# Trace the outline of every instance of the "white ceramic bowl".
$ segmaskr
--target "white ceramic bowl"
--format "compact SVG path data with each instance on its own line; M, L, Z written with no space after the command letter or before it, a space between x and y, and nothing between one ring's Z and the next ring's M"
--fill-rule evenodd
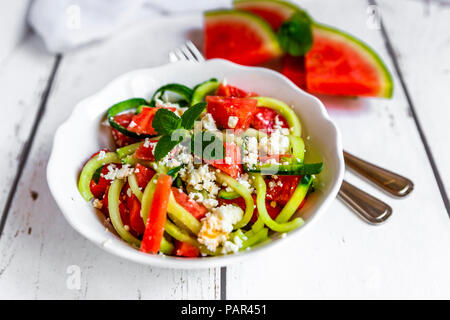
M98 93L78 103L69 119L60 126L55 134L53 147L47 170L48 183L52 194L68 222L81 234L105 250L123 258L147 265L172 268L206 268L226 265L259 253L263 253L286 241L300 241L304 228L311 228L311 224L325 211L336 196L343 178L344 167L340 134L337 128L329 117L322 103L316 98L301 90L285 77L278 73L264 68L245 67L220 59L214 59L203 63L181 62L150 69L143 69L130 72L119 77ZM213 77L220 79L226 78L230 84L267 96L277 98L293 106L302 123L304 139L308 146L308 153L323 160L324 169L320 176L320 188L309 197L301 212L306 221L304 226L292 232L284 239L274 235L274 241L248 251L226 256L191 259L145 254L131 247L112 232L106 229L104 219L82 198L77 189L77 179L83 164L90 155L111 143L108 139L109 135L101 124L104 119L108 107L119 101L134 97L150 98L155 89L164 84L176 82L191 86Z

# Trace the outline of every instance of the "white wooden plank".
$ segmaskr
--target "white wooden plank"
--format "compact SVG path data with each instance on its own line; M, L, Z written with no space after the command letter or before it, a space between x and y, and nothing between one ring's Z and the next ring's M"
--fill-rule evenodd
M184 42L186 27L200 25L202 20L198 16L193 18L163 19L147 27L122 33L105 42L86 47L63 57L47 107L47 112L41 123L32 151L6 225L3 236L0 240L0 298L36 298L79 299L110 298L129 299L138 298L149 299L153 298L164 299L218 299L220 287L220 269L194 271L168 270L156 269L127 262L102 251L73 230L64 219L49 193L45 176L45 170L50 151L53 134L62 121L66 119L78 101L96 92L117 76L132 69L159 65L167 62L167 51ZM66 282L69 276L66 269L72 265L79 266L81 273L81 286L79 290L69 290ZM34 201L28 196L30 188L39 192L38 198Z
M24 144L28 138L34 120L55 59L53 55L48 54L36 36L30 35L20 44L9 59L3 61L0 65L0 95L2 98L2 118L0 121L3 133L2 138L2 157L0 157L0 178L2 182L0 189L0 217L3 213L4 207L13 181L15 177L21 151Z
M427 141L430 147L448 194L450 190L450 151L448 144L450 133L447 128L450 117L450 101L447 97L450 84L450 2L440 1L384 1L378 1L387 33L391 40L406 84ZM398 20L398 12L402 12L402 18Z
M395 77L395 94L392 100L322 98L329 112L342 131L344 146L350 152L409 177L416 183L415 191L406 199L400 200L388 197L350 174L345 178L391 204L395 213L384 225L376 227L364 223L338 201L334 202L331 208L312 229L305 229L303 236L296 241L288 242L270 256L262 256L228 268L227 298L231 299L264 298L284 299L333 298L450 298L450 253L447 248L450 238L450 224L428 161L414 123L409 114L408 103ZM300 2L316 20L341 28L363 39L378 51L393 70L379 30L367 29L366 2L357 0L335 1L331 0L315 1L311 0ZM404 18L403 11L400 6L395 12L398 21Z

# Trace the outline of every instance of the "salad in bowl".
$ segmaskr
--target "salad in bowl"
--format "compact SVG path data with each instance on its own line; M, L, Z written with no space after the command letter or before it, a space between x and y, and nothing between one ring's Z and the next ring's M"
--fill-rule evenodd
M305 156L309 151L303 137L301 120L290 105L278 99L247 91L221 80L213 78L191 87L178 83L168 83L155 90L150 99L137 97L117 102L108 109L103 125L109 128L116 148L99 150L87 159L78 178L78 190L82 197L103 214L120 238L141 252L191 258L226 255L248 250L271 240L271 233L285 234L303 226L302 209L311 194L320 187L320 174L327 162L305 162Z

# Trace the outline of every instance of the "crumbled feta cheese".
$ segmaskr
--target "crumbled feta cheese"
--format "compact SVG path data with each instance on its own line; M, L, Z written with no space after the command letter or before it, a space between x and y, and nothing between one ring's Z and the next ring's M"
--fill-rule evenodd
M258 142L256 138L257 137L246 137L244 152L244 154L242 160L243 163L251 167L257 164L258 162L258 158L259 154L258 149Z
M239 175L241 176L237 178L237 181L247 189L251 193L253 193L255 190L252 186L249 180L250 178L248 174L247 173L243 173L245 174Z
M209 131L216 131L217 129L216 123L215 122L211 114L210 113L206 113L202 118L201 120L203 127L204 128Z
M188 196L189 196L192 201L196 201L203 204L208 210L210 210L218 206L218 201L214 198L205 198L202 193L196 192L190 192Z
M128 164L124 164L120 169L116 166L113 164L109 164L107 167L108 171L107 174L101 174L101 176L107 180L123 179L127 177L132 174L134 170Z
M260 140L260 149L265 153L269 155L275 155L284 154L289 151L290 143L288 136L281 133L280 130L275 130L270 136L262 137Z
M179 104L175 103L172 103L168 101L164 101L160 99L161 95L160 97L155 99L155 106L161 108L173 108L177 109L179 108ZM167 97L165 97L166 99L164 100L167 100Z
M214 198L208 198L201 201L201 203L209 210L210 210L218 206L218 200Z
M230 241L225 241L224 245L223 243L222 254L235 253L239 251L239 247L234 243Z
M188 164L192 164L193 162L193 157L192 155L186 146L178 145L167 154L160 162L160 164L167 166L168 168L172 168L177 167L183 164L187 165Z
M192 164L188 164L186 170L180 171L180 176L188 185L192 186L194 190L199 190L197 191L206 190L212 196L216 196L219 190L219 187L216 183L215 171L210 169L208 165L206 164L196 167Z
M235 116L230 116L228 119L228 126L229 128L233 128L233 130L236 126L238 122L239 118Z
M127 191L127 196L131 198L132 197L132 193L131 188L128 188Z
M243 213L242 209L234 205L231 204L227 205L223 205L213 209L212 212L208 213L206 217L201 220L202 226L198 236L198 241L207 247L211 251L215 252L220 245L225 245L229 237L229 233L233 230L233 225L240 221L242 219Z
M129 127L132 128L136 127L137 125L133 120L129 123Z
M106 159L105 158L106 156L106 152L103 150L101 150L98 155L98 160Z

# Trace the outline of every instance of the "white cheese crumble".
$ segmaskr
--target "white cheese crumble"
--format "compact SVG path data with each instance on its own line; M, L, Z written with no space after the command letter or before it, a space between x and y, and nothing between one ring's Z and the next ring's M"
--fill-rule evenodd
M107 167L108 171L107 174L101 174L101 176L107 180L123 179L127 177L133 173L133 168L131 168L129 164L125 164L120 168L110 163Z
M287 153L289 150L290 144L288 136L283 134L280 130L276 130L269 136L265 136L260 139L260 150L269 155L278 155Z
M206 164L196 167L190 163L187 167L180 170L180 176L188 185L192 186L194 190L199 190L197 191L205 190L212 196L216 196L219 190L219 187L216 183L215 171L210 169L208 165Z
M228 119L228 127L234 129L236 126L238 122L239 118L235 116L230 116Z
M202 226L197 238L199 242L207 247L211 251L215 252L220 245L225 245L233 229L233 225L240 221L242 219L243 213L242 209L237 206L230 204L226 205L223 205L213 209L212 212L208 213L206 217L201 220ZM228 244L226 250L230 249L230 244Z
M249 180L250 178L248 174L247 173L243 173L245 174L240 175L237 179L238 182L242 185L251 193L253 193L255 190L252 186Z
M167 155L160 161L160 164L167 166L168 168L172 168L177 167L184 164L185 165L192 164L193 162L193 157L192 155L186 146L178 145Z
M103 150L101 150L98 155L98 160L106 159L105 158L106 156L106 152Z
M203 127L204 128L209 131L216 131L217 129L216 123L215 122L211 114L210 113L206 113L202 118L201 120Z
M245 142L244 154L243 155L242 162L250 167L256 165L258 162L258 158L259 154L258 149L258 142L256 137L246 137Z
M175 103L167 102L169 101L164 101L158 98L156 98L155 101L155 106L161 108L173 108L177 109L179 108L179 104Z

